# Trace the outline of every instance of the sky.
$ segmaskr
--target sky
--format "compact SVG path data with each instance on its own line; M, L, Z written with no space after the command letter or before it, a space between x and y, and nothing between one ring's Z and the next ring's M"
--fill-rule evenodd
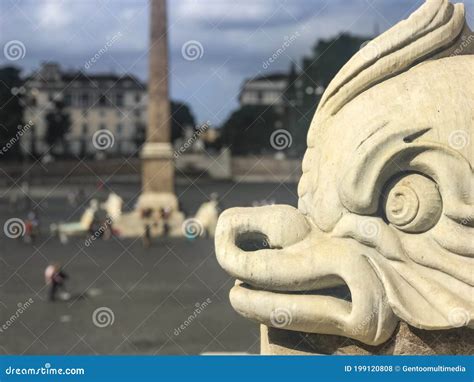
M408 15L422 4L422 0L168 0L171 99L185 102L190 105L198 123L209 121L218 127L238 105L238 94L244 79L276 72L287 71L292 63L300 66L302 57L309 54L318 39L334 37L345 31L364 36L372 36L376 30L383 32ZM0 65L12 64L22 67L24 75L38 68L42 61L57 61L66 69L83 70L89 73L115 72L119 74L132 73L142 80L147 79L148 65L149 17L148 0L0 0ZM13 41L20 46L20 53L14 61L6 59L5 46ZM465 0L469 25L474 28L474 0ZM268 59L285 44L284 53L268 65ZM91 58L105 48L96 62L90 62Z

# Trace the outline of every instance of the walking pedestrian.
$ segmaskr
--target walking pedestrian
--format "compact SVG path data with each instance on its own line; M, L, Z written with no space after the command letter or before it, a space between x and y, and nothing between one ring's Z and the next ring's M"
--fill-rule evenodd
M56 296L59 288L65 288L65 282L68 278L68 276L63 270L59 263L49 264L45 271L45 284L49 287L49 291L48 295L49 301L56 302Z

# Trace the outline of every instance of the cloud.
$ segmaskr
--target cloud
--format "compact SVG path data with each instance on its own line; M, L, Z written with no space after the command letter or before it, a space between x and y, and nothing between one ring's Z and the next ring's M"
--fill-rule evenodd
M344 31L370 36L377 25L382 32L420 6L423 0L179 0L168 0L171 74L171 94L173 98L188 101L200 121L210 121L218 125L237 105L237 97L242 83L246 78L273 71L287 70L292 62L301 63L301 58L309 54L318 39L335 36ZM111 71L133 73L143 80L147 79L149 30L148 0L0 0L0 47L10 40L20 40L27 46L25 59L14 63L23 66L27 72L37 68L42 61L52 60L60 62L67 68L80 68L119 31L122 35L90 70L96 72ZM184 60L181 50L183 45L189 40L197 40L203 45L204 53L201 59L194 61ZM261 65L294 33L300 34L266 71ZM472 1L466 0L468 21L473 24Z
M316 9L322 4L326 3L329 1L311 0L290 1L286 0L268 0L264 1L246 0L233 1L229 0L209 0L204 2L196 0L179 0L175 7L175 11L178 16L195 25L208 26L218 26L228 29L242 29L260 27L282 26L295 23L311 17ZM334 4L339 1L333 0Z
M40 26L47 29L58 29L63 28L69 24L71 19L71 15L66 8L64 2L60 1L49 1L43 3L39 2L39 8L37 13L36 13Z

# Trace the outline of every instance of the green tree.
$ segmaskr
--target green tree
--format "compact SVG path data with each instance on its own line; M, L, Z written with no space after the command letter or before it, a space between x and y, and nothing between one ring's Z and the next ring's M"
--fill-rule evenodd
M271 145L270 139L272 132L276 129L276 125L279 118L273 107L248 105L241 108L233 113L223 126L222 139L223 144L230 147L233 154L258 154L267 151L273 151Z
M145 142L146 138L146 127L143 123L138 123L136 126L135 134L134 139L135 146L137 151L136 152L137 156L139 153L139 151L141 147Z
M21 155L20 148L19 130L23 125L23 114L24 110L21 92L14 91L22 87L22 81L20 77L20 69L8 66L0 69L0 158L6 158L13 159L17 158Z
M323 92L335 76L354 54L359 51L363 43L372 38L366 37L355 36L345 33L333 38L319 40L314 46L312 55L304 58L302 65L303 70L296 77L292 70L293 77L290 81L289 89L287 89L287 97L290 101L290 105L287 110L287 114L289 123L289 129L293 138L292 150L296 155L301 156L306 148L306 136L312 119L321 98Z
M45 116L47 129L46 132L45 139L50 149L51 154L54 154L54 147L55 149L59 143L62 147L65 154L67 151L65 139L65 135L69 132L71 125L71 121L70 116L65 107L64 103L61 101L54 101L54 108L49 111Z
M196 125L194 116L191 111L189 106L183 102L175 101L171 101L171 116L172 120L171 129L171 137L172 143L183 136L185 128L191 126L194 128Z

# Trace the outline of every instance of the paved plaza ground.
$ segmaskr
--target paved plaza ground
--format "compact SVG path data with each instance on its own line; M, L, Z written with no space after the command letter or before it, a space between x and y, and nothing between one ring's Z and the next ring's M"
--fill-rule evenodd
M75 221L82 212L82 207L75 208L67 203L60 190L46 187L43 196L35 198L40 207L40 216L44 232L34 245L0 235L0 328L0 353L7 354L198 354L210 352L242 352L257 353L259 348L259 326L242 318L233 311L228 300L228 293L234 282L217 264L212 239L158 239L150 249L144 249L140 240L121 240L114 238L108 241L97 241L88 247L82 237L63 245L46 231L50 223L56 221ZM223 207L248 206L253 202L265 199L296 205L296 184L245 184L202 182L198 184L185 184L177 186L177 192L186 211L192 215L211 192L216 191L221 195ZM70 301L51 303L47 301L43 273L47 264L55 261L61 262L70 276L67 287L72 296ZM7 219L14 217L24 218L26 211L18 211L3 198L0 202L0 219L2 226ZM109 187L124 197L130 210L139 191L139 185ZM94 323L94 311L102 309L104 321ZM196 306L206 302L197 314ZM20 310L17 318L11 321L11 316ZM196 317L189 321L191 314Z

